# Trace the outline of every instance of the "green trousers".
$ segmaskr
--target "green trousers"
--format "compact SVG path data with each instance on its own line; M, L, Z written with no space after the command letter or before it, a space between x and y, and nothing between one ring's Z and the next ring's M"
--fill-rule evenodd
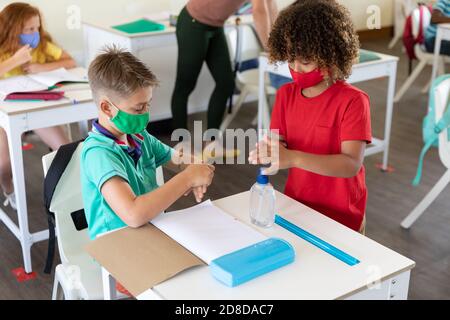
M200 72L205 61L211 74L215 82L215 88L209 100L207 118L208 122L207 129L219 129L225 112L227 101L233 92L234 88L234 79L228 47L225 36L223 27L214 27L203 24L192 18L185 7L178 17L176 33L178 48L178 60L176 82L171 102L174 129L181 128L187 128L187 109L189 96L195 88Z

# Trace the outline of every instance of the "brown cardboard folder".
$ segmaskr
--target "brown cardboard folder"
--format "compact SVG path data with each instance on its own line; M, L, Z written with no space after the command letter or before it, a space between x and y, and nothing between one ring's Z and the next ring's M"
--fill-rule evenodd
M125 228L98 238L94 241L90 242L86 247L87 252L104 267L109 271L114 278L119 279L122 285L131 293L135 296L137 296L183 271L196 266L205 265L205 263L193 254L153 225L151 224L137 229Z

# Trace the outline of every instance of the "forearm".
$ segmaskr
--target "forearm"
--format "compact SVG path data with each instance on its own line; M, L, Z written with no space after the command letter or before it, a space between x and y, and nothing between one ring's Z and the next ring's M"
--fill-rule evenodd
M297 151L291 151L291 167L298 168L314 173L325 176L333 177L346 178L354 177L359 171L362 165L360 161L345 154L329 155L319 155Z
M255 27L259 38L265 50L267 47L267 43L269 38L271 27L271 23L270 8L268 3L264 0L257 1L259 2L254 1L255 4L253 8L253 15Z
M130 227L136 228L146 224L165 210L186 193L190 188L183 174L179 174L154 191L135 198L126 214L130 217L127 223Z
M19 64L12 58L10 58L4 61L5 62L0 63L0 77L12 70L19 66Z
M278 15L278 9L277 2L274 0L267 0L269 1L268 6L269 10L270 22L270 29L271 29ZM269 33L270 35L270 30Z
M76 62L72 59L65 59L57 61L43 64L42 65L42 69L43 67L44 71L50 71L55 70L59 68L71 69L76 67Z
M189 154L188 155L184 155L180 153L176 152L174 152L170 161L165 164L164 167L169 170L175 173L177 173L181 172L186 169L188 165L196 163L203 163L198 159L196 160L194 156Z

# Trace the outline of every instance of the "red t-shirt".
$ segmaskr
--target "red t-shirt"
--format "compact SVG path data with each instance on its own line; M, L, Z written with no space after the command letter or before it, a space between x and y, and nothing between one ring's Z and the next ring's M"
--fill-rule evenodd
M340 154L342 141L358 140L371 143L370 103L368 95L362 91L342 81L338 81L317 97L309 98L304 97L299 87L295 83L290 83L280 88L278 92L272 116L271 129L278 129L280 134L285 138L289 149L315 154ZM323 176L297 168L290 169L285 190L286 195L297 200L356 231L360 229L365 214L367 198L367 189L365 183L365 169L363 166L358 174L351 178L340 178Z

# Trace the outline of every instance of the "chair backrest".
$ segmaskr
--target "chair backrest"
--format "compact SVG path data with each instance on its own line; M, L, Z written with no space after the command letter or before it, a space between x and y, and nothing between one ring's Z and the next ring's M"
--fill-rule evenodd
M241 61L245 61L255 59L257 59L262 51L260 43L254 31L251 26L245 25L240 26L241 42ZM237 39L238 33L236 28L232 28L226 32L226 36L230 54L231 60L234 61L236 53L237 47Z
M435 94L435 121L438 122L443 116L450 101L450 79L447 79L440 84L436 89ZM448 129L443 130L439 136L439 152L440 158L444 165L445 166L450 169L450 142L448 138Z
M74 153L55 190L50 209L55 215L55 226L59 252L61 261L64 264L76 265L84 260L82 256L86 255L83 248L90 240L87 229L79 231L77 231L70 214L83 208L83 204L80 175L80 161L82 146L81 142L77 149ZM46 175L57 152L53 152L42 157L44 175ZM164 180L162 168L160 166L157 170L157 182L159 186L164 185Z
M420 25L422 28L422 33L424 37L426 30L430 24L431 20L431 13L425 6L422 8L423 16L422 26L420 24L420 13L421 9L418 7L413 10L411 14L412 18L412 32L415 38L417 38L419 34L420 29Z

